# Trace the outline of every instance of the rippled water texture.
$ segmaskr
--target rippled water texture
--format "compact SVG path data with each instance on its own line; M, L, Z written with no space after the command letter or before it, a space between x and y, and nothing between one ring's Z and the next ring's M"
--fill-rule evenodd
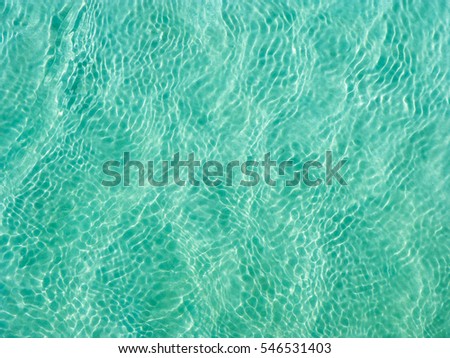
M0 164L1 168L0 209L0 335L42 337L298 337L435 337L450 336L449 273L449 78L449 9L447 1L71 1L4 1L0 1L1 26L0 49ZM322 160L327 149L338 158L349 157L345 175L348 186L247 187L137 187L102 187L102 162L111 159L120 160L125 150L140 160L169 159L174 152L195 153L198 159L244 160L248 157L260 158L269 150L277 159Z

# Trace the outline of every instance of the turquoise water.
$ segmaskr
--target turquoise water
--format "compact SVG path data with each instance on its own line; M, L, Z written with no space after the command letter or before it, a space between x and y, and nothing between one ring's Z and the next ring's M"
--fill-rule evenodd
M9 337L450 337L449 270L449 130L449 7L446 1L57 1L6 1L0 1L1 26L0 49L0 176L0 336ZM262 158L267 151L278 160L323 160L328 149L338 158L349 158L344 173L348 185L271 187L262 183L253 187L226 186L104 187L102 165L106 160L120 160L126 150L142 161L168 159L176 152L222 161Z

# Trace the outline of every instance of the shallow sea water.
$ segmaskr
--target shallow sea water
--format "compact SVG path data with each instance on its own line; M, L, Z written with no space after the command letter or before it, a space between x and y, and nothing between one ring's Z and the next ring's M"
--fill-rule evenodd
M444 1L14 1L0 1L1 32L0 43L0 336L10 337L450 337L449 270L449 132L449 5ZM339 158L348 157L345 173L348 186L270 187L262 183L254 187L177 187L102 187L102 164L107 160L121 160L123 151L129 151L135 160L170 159L173 153L195 152L196 158L225 161L261 157L270 151L276 159L323 160L326 149Z

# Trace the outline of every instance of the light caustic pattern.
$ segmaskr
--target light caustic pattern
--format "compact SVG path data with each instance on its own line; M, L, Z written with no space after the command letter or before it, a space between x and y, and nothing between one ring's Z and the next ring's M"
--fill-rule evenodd
M0 1L1 27L0 50L0 178L0 335L11 337L386 337L449 337L449 169L446 163L449 152L449 10L447 1L62 1L5 1ZM102 162L121 159L123 151L130 151L133 159L150 160L169 159L172 154L195 152L196 158L222 161L260 159L268 151L278 160L322 160L327 149L339 158L349 158L344 175L348 186L291 187L259 185L251 188L232 186L102 187Z

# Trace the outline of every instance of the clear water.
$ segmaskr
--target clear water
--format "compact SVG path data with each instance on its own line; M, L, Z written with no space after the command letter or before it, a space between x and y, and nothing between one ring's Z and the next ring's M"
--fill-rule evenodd
M1 30L0 45L0 201L0 336L22 337L450 337L449 270L449 153L449 7L447 1L49 1L5 1L0 1ZM269 151L279 159L322 159L326 149L349 160L345 174L348 186L234 187L102 187L102 162L120 159L124 150L143 160L167 158L176 152L194 152L199 159L227 160L260 157Z

